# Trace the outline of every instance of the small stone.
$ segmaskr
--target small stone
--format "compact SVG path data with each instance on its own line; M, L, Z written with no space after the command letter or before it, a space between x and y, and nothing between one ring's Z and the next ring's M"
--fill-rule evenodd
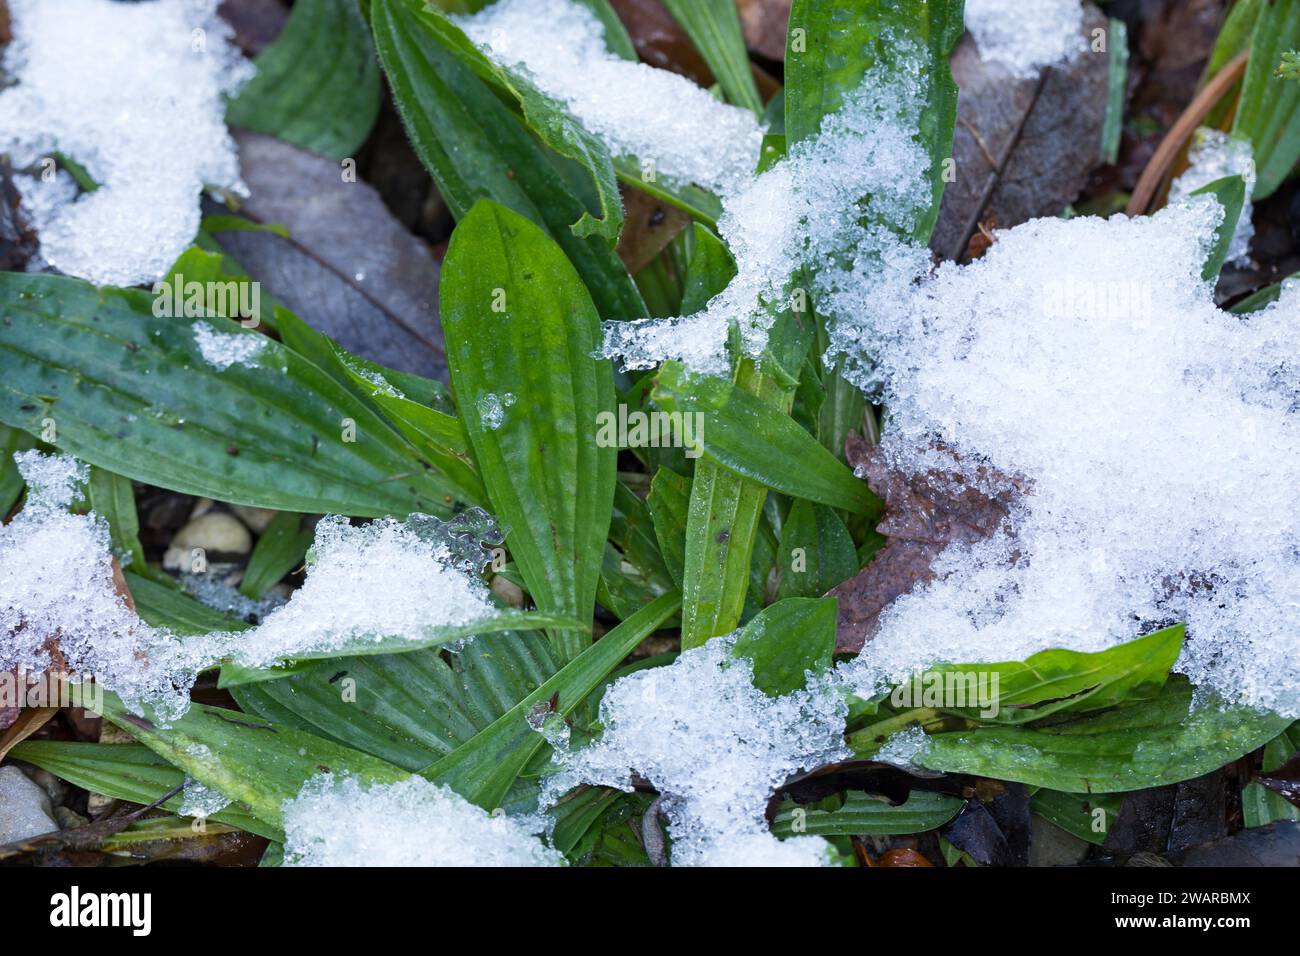
M490 582L491 591L513 608L522 608L524 603L524 595L522 590L515 584L501 575L494 575Z
M49 798L42 788L33 782L15 765L0 766L0 845L23 840L60 829L53 818Z
M232 514L222 511L210 511L192 520L177 533L164 556L163 565L168 570L193 570L190 566L193 549L203 549L209 562L218 556L240 556L248 554L251 549L252 539L248 529Z
M1050 822L1035 814L1032 818L1032 833L1030 849L1030 866L1037 867L1072 866L1080 864L1087 856L1091 847L1088 843Z
M234 505L230 509L243 523L256 534L261 535L279 512L271 509Z

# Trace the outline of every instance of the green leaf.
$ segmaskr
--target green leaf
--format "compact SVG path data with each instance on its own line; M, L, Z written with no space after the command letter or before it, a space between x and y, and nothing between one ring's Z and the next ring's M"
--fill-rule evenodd
M747 609L760 607L761 589L751 598L749 592L755 565L756 537L767 492L762 482L720 453L715 457L706 455L695 463L688 511L683 567L684 605L681 647L687 650L734 629ZM736 384L712 377L705 380L716 393L736 395L762 419L772 419L774 428L788 424L810 441L814 441L787 417L809 340L796 316L788 312L775 317L768 347L758 362L742 359L736 371ZM729 281L735 269L729 253L714 235L699 225L694 230L695 249L689 269L683 308L700 307ZM709 413L693 405L701 388L678 363L668 363L659 370L652 396L661 407L703 416L696 432L709 442ZM662 389L666 375L680 384L677 392ZM760 554L758 575L762 583L764 558Z
M620 481L616 486L609 541L606 545L598 599L621 619L625 619L641 607L679 585L666 567L655 536L652 519L645 503Z
M659 598L603 636L471 740L422 771L423 776L454 789L468 800L490 810L499 805L517 777L546 741L527 719L539 708L563 717L573 712L636 646L681 608L681 595L674 591Z
M595 437L601 412L612 414L614 391L611 364L593 357L602 339L596 309L564 252L529 220L491 201L482 201L459 223L449 244L441 289L441 313L453 385L463 407L473 410L488 402L502 403L502 421L493 424L471 410L464 422L493 510L507 530L506 543L539 609L586 621L592 613L615 490L617 448L598 446ZM580 631L554 634L562 660L571 660L587 642ZM505 408L506 394L514 395L514 404Z
M353 639L334 649L299 654L279 665L269 668L256 668L229 661L223 663L218 686L223 689L251 683L277 680L304 670L307 662L336 659L341 656L367 656L399 654L440 646L480 635L548 627L557 628L581 634L586 627L578 621L564 616L535 611L519 611L507 609L461 625L424 626L420 639L376 635L372 638Z
M337 658L320 662L283 680L237 687L232 692L241 708L269 720L323 736L415 772L467 742L555 674L558 667L544 636L536 632L482 635L447 656L434 649L382 656Z
M646 503L652 517L654 531L662 557L675 583L680 587L683 581L686 526L691 492L691 480L669 469L661 467L655 473Z
M142 545L138 536L139 526L132 483L129 479L94 466L90 471L87 493L90 508L109 524L112 550L123 568L131 567L143 576L150 576L154 573L148 569Z
M942 161L950 157L956 114L957 90L948 67L948 56L964 31L962 0L864 0L850 7L833 0L794 0L789 19L785 65L785 133L790 145L816 135L824 116L840 108L846 95L860 88L867 72L878 62L912 73L914 68L903 64L900 49L907 40L919 46L926 62L917 80L924 88L925 103L918 135L930 159L931 202L902 231L921 243L926 243L937 219L943 190Z
M0 273L0 303L8 320L0 326L0 359L6 371L0 384L0 421L38 433L45 418L58 421L58 448L117 474L180 492L276 510L375 516L419 511L448 516L459 497L459 490L361 400L291 349L264 336L255 367L237 363L223 370L204 361L195 338L194 324L203 320L224 335L256 336L228 319L156 318L153 297L143 290L98 289L78 280L54 276ZM355 441L348 441L349 419L355 427Z
M1280 282L1262 288L1243 299L1231 307L1230 311L1236 314L1246 314L1261 310L1279 299L1283 286L1289 280L1300 279L1300 272L1293 274Z
M375 59L369 32L356 0L300 0L293 6L288 20L276 41L255 59L256 74L227 107L227 123L271 135L340 161L355 154L367 137L379 112L381 91L378 65Z
M986 664L938 665L930 669L929 675L978 676L982 680L997 675L997 714L991 717L973 702L971 707L940 706L941 711L1001 724L1023 724L1061 712L1084 712L1102 709L1133 700L1157 697L1182 649L1185 627L1180 623L1100 652L1087 653L1057 648L1036 653L1022 662Z
M859 571L853 540L843 522L832 509L799 498L792 505L782 529L779 559L781 578L778 594L780 598L821 596Z
M1128 81L1127 67L1129 58L1127 24L1122 20L1113 17L1108 20L1108 31L1106 39L1106 49L1108 53L1108 82L1106 108L1103 123L1099 157L1102 163L1113 164L1117 163L1127 95Z
M239 587L241 593L254 600L259 599L288 573L303 563L307 551L314 539L314 530L303 526L304 515L293 512L278 512L262 532L251 554Z
M834 649L838 602L833 598L789 598L777 602L764 609L747 624L733 647L733 655L751 660L755 686L772 697L783 696L805 687L808 672L823 674L830 669Z
M684 29L717 79L727 99L732 103L761 115L763 107L750 65L735 0L664 0L664 6Z
M17 503L24 490L25 485L13 457L16 452L28 450L36 446L35 440L24 431L4 425L0 425L0 520L4 519Z
M1243 820L1246 827L1264 826L1277 821L1300 821L1300 809L1276 792L1252 780L1241 792ZM1296 746L1288 734L1282 733L1264 745L1263 761L1260 770L1266 774L1279 768L1296 754Z
M723 380L714 377L694 376L681 364L668 361L660 370L652 397L665 410L703 413L702 440L705 454L741 476L795 498L802 498L855 513L870 513L880 508L880 502L863 481L779 408Z
M453 55L502 96L514 101L527 125L550 149L577 162L589 176L599 203L600 217L596 218L586 211L570 228L579 237L598 235L615 241L622 227L623 211L613 164L609 152L602 142L583 127L561 104L538 89L525 74L497 64L478 49L459 27L443 15L427 8L415 15L416 4L407 2L407 11L419 20L412 28L427 30Z
M102 715L189 776L246 806L257 819L277 831L283 827L283 801L296 797L305 782L319 773L351 774L369 782L392 783L407 778L409 773L383 760L290 727L270 723L243 713L194 703L184 716L165 726L129 712L115 695L107 692Z
M487 198L506 206L545 229L563 249L583 279L603 319L616 320L645 316L645 302L605 236L577 236L570 226L591 214L587 206L574 192L561 167L566 160L539 143L495 90L441 42L428 23L438 15L421 11L420 0L373 0L371 10L376 47L412 147L430 173L453 214L459 219L480 199Z
M1103 845L1113 823L1118 817L1123 800L1122 796L1111 794L1086 794L1068 793L1047 789L1040 789L1031 796L1031 809L1046 820L1078 838L1097 845Z
M753 546L766 492L763 486L705 457L696 462L688 507L686 537L683 555L683 591L682 650L698 647L710 638L732 632L741 618L748 590Z
M927 791L913 790L904 804L894 806L882 799L857 790L847 793L841 806L836 809L800 807L789 800L781 804L772 825L772 832L781 839L799 835L824 836L887 836L925 832L942 826L956 816L964 803L961 799Z
M146 806L151 805L183 783L185 774L145 746L138 744L105 744L71 741L29 740L16 745L10 753L12 757L32 764L76 786L92 792ZM223 810L211 815L208 819L270 838L278 836L276 828L268 826L235 803ZM159 806L177 814L184 798L178 793Z
M1074 793L1131 791L1188 780L1217 769L1266 743L1289 725L1287 718L1208 700L1192 709L1192 686L1180 675L1170 679L1159 697L1039 727L993 726L934 734L917 760L928 769L1007 780Z
M1258 201L1270 196L1291 172L1300 156L1300 85L1277 76L1274 71L1284 52L1300 47L1300 0L1271 0L1260 8L1250 40L1250 53L1232 130L1233 135L1251 140L1257 173L1252 199Z
M1238 175L1221 178L1194 191L1191 195L1213 195L1224 211L1224 217L1216 231L1215 242L1207 257L1201 277L1206 280L1216 280L1227 257L1233 235L1244 206L1246 185L1243 177Z

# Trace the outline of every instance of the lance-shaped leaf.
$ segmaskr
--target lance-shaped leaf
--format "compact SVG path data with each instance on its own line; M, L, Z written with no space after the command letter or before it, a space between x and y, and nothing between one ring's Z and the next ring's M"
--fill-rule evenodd
M288 347L218 316L202 319L154 316L155 298L143 290L100 289L77 280L52 275L0 274L0 420L39 435L47 422L54 422L58 448L120 475L185 493L278 510L370 516L416 512L449 515L461 492L361 399ZM198 339L208 332L227 345L236 340L256 355L221 368L205 359Z
M415 772L464 745L559 670L545 636L538 632L482 635L448 656L436 649L390 655L335 658L318 663L283 680L241 686L231 691L242 709L273 722L289 725L364 751Z
M1229 176L1210 183L1194 191L1191 195L1209 195L1214 197L1222 207L1224 212L1223 220L1216 230L1215 241L1208 254L1202 273L1202 279L1216 280L1229 252L1233 236L1245 202L1246 186L1244 178L1240 176Z
M278 831L283 825L283 802L296 796L306 781L320 773L351 774L368 782L391 783L407 778L409 773L379 758L290 727L275 724L238 712L194 703L184 716L165 725L129 712L115 695L106 693L102 715L189 776L248 807L254 817Z
M1300 0L1271 0L1259 5L1250 42L1250 55L1234 120L1233 134L1251 140L1257 173L1252 199L1257 201L1270 196L1291 172L1300 156L1300 84L1277 76L1275 72L1284 52L1300 48Z
M645 316L646 312L638 290L604 235L577 236L571 227L592 212L573 189L563 167L568 161L536 140L517 115L480 76L447 48L428 24L438 14L422 12L420 0L375 0L370 10L377 51L413 149L432 176L454 216L462 219L479 199L490 198L541 225L562 248L582 276L603 318L614 320Z
M17 745L9 755L45 770L74 785L91 792L147 806L152 804L182 785L185 779L185 773L142 744L105 744L69 741L29 740ZM208 816L209 820L230 825L269 838L278 837L278 830L264 823L236 804ZM177 814L185 798L179 792L159 805L165 809Z
M294 5L284 29L274 43L256 58L257 73L227 108L227 123L272 135L325 156L340 159L353 155L366 139L380 108L380 78L369 31L356 0L302 0Z
M705 455L753 481L796 498L802 498L855 513L867 513L879 507L879 500L871 493L866 484L781 409L724 380L693 375L679 363L669 362L661 368L653 394L654 400L668 411L703 413L702 442Z
M1038 727L991 726L933 734L916 760L928 769L1008 780L1073 793L1130 791L1174 783L1207 774L1263 745L1287 727L1289 719L1208 699L1192 707L1193 688L1184 678L1175 675L1157 698Z
M589 175L598 200L601 215L598 219L586 211L570 228L579 236L599 235L611 240L616 240L622 227L623 211L612 159L604 144L587 130L559 103L538 89L526 75L496 63L479 50L458 26L439 12L425 8L415 15L418 25L434 35L442 46L500 94L515 101L528 125L548 147L561 155L577 161Z
M617 448L599 446L596 437L602 413L613 415L614 391L612 366L592 356L600 344L599 317L588 293L561 249L529 220L493 202L483 201L470 211L453 234L446 259L441 308L454 388L465 414L465 426L493 511L507 530L506 543L539 609L587 621L592 612L615 491ZM588 641L580 631L554 634L561 660L572 659Z
M802 807L788 800L781 805L772 824L772 832L781 839L802 834L817 836L881 836L919 833L938 828L952 819L965 803L959 798L914 789L904 804L892 805L882 798L858 791L850 791L838 809L824 809L816 806Z
M422 775L452 788L469 800L487 809L496 809L517 777L545 741L528 718L553 714L566 717L593 692L625 656L681 608L681 594L671 591L645 606L565 665L561 670L464 745L422 771Z
M232 660L222 664L219 688L229 688L245 684L276 680L305 670L312 662L346 656L366 656L407 653L443 645L479 635L548 627L582 636L586 631L586 626L578 620L560 615L541 612L525 612L508 609L462 624L424 627L419 638L393 637L381 634L352 639L339 646L324 650L303 653L272 667L251 667Z
M923 85L925 100L918 135L932 163L927 175L932 185L932 202L927 210L919 210L911 237L925 243L936 221L943 190L942 161L950 156L958 93L948 66L948 55L964 31L962 0L862 0L851 8L833 0L795 0L790 12L785 63L785 134L791 145L817 134L823 117L841 107L845 96L860 87L867 72L877 63L895 64L899 69L910 69L906 62L915 48L927 63L916 81Z
M708 64L730 102L761 115L763 107L750 65L735 0L664 0L664 5L687 33Z

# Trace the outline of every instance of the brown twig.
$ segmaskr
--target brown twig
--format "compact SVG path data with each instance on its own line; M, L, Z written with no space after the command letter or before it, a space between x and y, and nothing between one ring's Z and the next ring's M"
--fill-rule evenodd
M1206 84L1189 104L1170 129L1152 156L1139 179L1125 210L1128 216L1140 215L1146 212L1177 155L1195 130L1233 85L1244 75L1249 55L1249 49L1236 56Z

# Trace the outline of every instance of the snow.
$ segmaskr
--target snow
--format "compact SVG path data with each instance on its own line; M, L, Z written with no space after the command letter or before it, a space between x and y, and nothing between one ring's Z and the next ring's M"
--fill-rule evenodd
M590 10L572 0L501 0L474 14L452 18L488 57L506 67L523 68L541 91L558 101L615 155L653 163L656 176L693 183L727 195L751 177L762 146L762 130L752 112L722 103L691 80L671 72L621 58L607 50L602 24Z
M56 642L69 674L92 674L131 703L148 698L173 703L179 687L189 688L198 673L179 654L175 660L146 656L145 649L156 642L161 649L169 646L167 636L143 623L123 602L114 588L109 533L106 523L92 514L75 516L68 511L87 475L86 468L67 456L47 457L34 450L14 454L21 474L29 485L27 503L8 525L0 528L0 669L40 672L56 664L50 653Z
M256 368L256 359L265 348L269 340L257 332L220 332L206 321L198 321L192 326L194 337L204 361L215 368L223 371L236 364Z
M873 760L905 768L921 765L918 759L928 747L928 736L920 726L912 725L890 736L881 747L879 751L872 756Z
M984 257L968 265L945 264L895 309L868 311L857 333L862 380L888 408L881 447L891 465L914 475L942 466L976 482L982 466L1028 487L996 536L976 544L951 546L939 557L938 580L896 600L881 617L879 632L844 673L863 696L932 662L1017 661L1047 647L1100 650L1179 620L1187 623L1189 639L1176 669L1230 699L1300 717L1300 660L1293 631L1300 577L1300 285L1289 284L1278 302L1258 314L1236 316L1218 309L1199 271L1224 213L1213 197L1199 197L1146 218L1040 219L1001 233Z
M353 527L344 516L327 516L318 523L304 582L287 603L270 612L259 626L236 638L230 653L236 662L249 667L267 667L280 660L309 653L323 654L357 642L396 638L414 641L426 637L431 627L466 624L491 614L487 585L469 572L476 561L467 557L466 548L478 550L477 570L491 558L477 542L466 540L460 529L469 526L465 521L442 522L429 516L413 515L405 522L388 518Z
M49 652L56 644L71 674L91 674L134 710L148 703L163 722L182 715L188 707L188 692L199 672L228 659L248 667L266 667L288 658L329 652L364 641L424 639L432 627L467 623L492 614L487 588L478 575L491 556L484 544L500 543L500 535L486 514L473 510L446 522L418 513L401 522L389 518L354 527L344 517L328 516L319 521L304 583L288 602L269 612L259 626L243 632L215 632L181 638L166 629L148 626L123 601L114 587L109 530L93 512L79 516L68 511L87 472L75 459L29 451L14 456L29 487L27 503L9 524L0 528L0 669L41 671L56 663Z
M1059 65L1086 51L1087 45L1083 37L1082 5L1079 0L965 0L965 24L974 38L982 59L1000 64L1019 77L1036 77L1043 68Z
M646 779L662 794L672 840L672 864L679 866L733 865L745 859L758 865L804 865L827 860L824 840L781 844L768 830L764 814L771 793L793 774L847 756L842 738L847 709L841 696L824 681L812 681L811 688L773 699L754 687L749 661L731 656L734 639L721 637L681 654L672 665L640 671L619 679L606 692L599 709L603 732L598 740L581 750L556 750L553 759L560 769L544 785L543 802L553 802L580 782L630 789L632 772Z
M499 396L494 393L486 393L478 397L475 403L482 425L490 430L497 430L504 424L506 416L506 410L514 405L517 399L513 393L506 392Z
M100 284L127 286L150 283L162 277L195 236L200 220L199 198L205 187L241 191L236 148L224 125L224 99L252 75L252 68L233 47L231 30L216 16L217 0L153 0L134 4L97 0L9 0L14 39L4 52L4 68L17 83L0 92L0 153L9 153L16 167L38 166L55 151L77 161L100 187L73 200L65 173L48 182L36 178L19 185L40 237L42 259L61 271Z
M694 316L605 323L604 355L621 358L626 368L649 368L667 359L679 360L697 372L725 376L729 367L727 345L729 328L737 326L744 354L756 357L764 348L776 312L795 307L813 291L819 308L834 314L858 310L862 288L870 284L881 304L898 300L898 291L883 284L904 274L901 263L917 274L928 268L929 253L922 247L900 240L892 229L911 231L917 209L929 206L928 156L911 131L918 129L924 98L922 52L899 41L899 66L873 68L839 111L825 118L818 136L794 145L787 157L724 199L718 231L736 259L737 273L727 287ZM792 276L805 265L816 274L814 288L798 296ZM848 310L838 299L845 288L853 289L856 297Z
M1245 265L1250 263L1249 246L1254 234L1252 218L1253 208L1250 198L1257 177L1250 141L1235 138L1214 128L1202 127L1197 132L1189 149L1187 170L1171 183L1169 195L1169 202L1181 201L1196 190L1225 177L1239 175L1244 177L1246 185L1246 198L1231 241L1226 262Z
M540 841L541 819L490 814L447 788L416 776L393 784L364 785L354 777L322 773L306 782L297 797L284 803L285 863L291 866L359 866L538 867L566 865L563 856Z
M196 780L187 777L184 782L182 803L178 811L179 815L205 819L220 812L230 806L231 801L220 792Z

